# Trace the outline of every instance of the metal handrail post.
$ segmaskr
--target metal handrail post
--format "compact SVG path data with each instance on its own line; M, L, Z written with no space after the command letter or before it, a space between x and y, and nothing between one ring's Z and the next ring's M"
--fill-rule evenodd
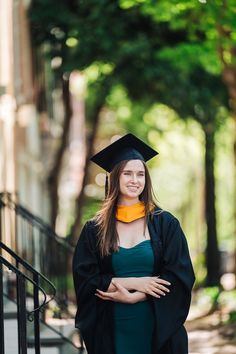
M18 328L18 342L19 354L27 354L27 319L26 314L27 316L26 303L26 287L25 280L22 275L17 275L17 312L18 322L17 320Z
M34 329L35 347L35 354L40 354L40 312L39 310L35 312L34 317ZM38 288L34 287L34 293L33 291L34 301L34 308L38 308L39 306L39 293ZM38 274L34 274L33 279L38 286L39 284L39 278Z
M3 292L3 272L2 265L0 262L0 339L1 337L0 344L0 354L4 354L5 350L4 349L5 346L4 341L4 315Z

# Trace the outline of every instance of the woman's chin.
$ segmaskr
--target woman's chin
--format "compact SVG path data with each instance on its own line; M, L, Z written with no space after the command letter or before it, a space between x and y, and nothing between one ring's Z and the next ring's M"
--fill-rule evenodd
M138 198L140 194L139 191L128 191L124 194L126 197L133 198Z

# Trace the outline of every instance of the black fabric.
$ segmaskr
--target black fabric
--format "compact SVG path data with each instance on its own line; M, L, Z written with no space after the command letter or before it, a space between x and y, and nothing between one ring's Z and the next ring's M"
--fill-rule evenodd
M156 244L157 270L159 276L171 283L169 294L159 299L152 298L154 306L155 314L157 319L156 323L155 344L157 351L161 349L170 338L172 338L171 346L172 348L182 335L182 343L188 342L184 339L186 335L184 330L178 332L185 321L188 314L191 300L191 292L195 278L191 262L186 239L178 220L168 212L164 212L153 218L153 222L149 223L149 227ZM169 353L173 353L187 354L188 350L186 345L184 350L182 347L181 350L174 349ZM168 350L165 354L169 354Z
M116 164L122 161L127 160L139 159L140 160L147 161L159 153L132 134L127 134L102 150L92 157L91 156L91 160L104 169L108 172L110 172Z
M178 221L174 216L167 212L157 209L154 214L150 219L148 225L154 253L155 263L155 274L171 282L170 293L165 296L158 299L149 296L149 299L152 303L156 320L154 337L153 338L153 354L186 354L188 353L186 332L183 325L188 314L191 298L191 291L195 278L190 258L186 239ZM114 347L113 303L108 301L103 301L99 299L94 295L96 288L106 291L113 276L111 260L111 256L100 259L97 243L97 228L94 221L88 221L84 227L80 236L75 252L73 260L73 274L78 306L78 310L76 316L76 326L80 329L86 345L89 354L115 354Z
M97 246L97 238L96 227L94 223L90 221L85 224L78 241L73 258L73 276L78 308L75 320L75 327L79 328L87 348L88 354L99 354L97 353L111 354L113 351L109 349L113 347L113 341L109 334L112 321L112 310L113 304L107 301L102 301L94 295L97 288L106 291L108 288L112 278L111 268L111 264L107 264L108 257L104 258L103 262L101 262ZM104 331L105 327L110 329L108 331Z

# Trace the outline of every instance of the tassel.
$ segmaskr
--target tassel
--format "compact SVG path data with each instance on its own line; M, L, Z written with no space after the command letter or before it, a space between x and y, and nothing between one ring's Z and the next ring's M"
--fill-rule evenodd
M107 198L108 192L108 174L106 173L105 187L105 200Z

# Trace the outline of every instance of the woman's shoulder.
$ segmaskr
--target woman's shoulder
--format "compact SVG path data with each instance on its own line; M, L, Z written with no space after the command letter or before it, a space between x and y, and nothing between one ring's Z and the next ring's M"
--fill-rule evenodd
M178 219L170 212L159 207L156 207L151 214L151 216L155 219L160 219L165 223L170 223L174 222L178 223Z
M96 225L96 220L94 216L93 218L89 219L85 222L85 226L90 227L95 227Z
M96 220L96 218L94 217L92 218L87 220L84 224L83 229L87 230L85 231L89 231L93 232L97 231L98 226Z
M79 235L77 244L79 245L81 244L88 243L92 245L97 243L97 239L98 231L96 223L94 219L88 219L83 225L81 231Z

